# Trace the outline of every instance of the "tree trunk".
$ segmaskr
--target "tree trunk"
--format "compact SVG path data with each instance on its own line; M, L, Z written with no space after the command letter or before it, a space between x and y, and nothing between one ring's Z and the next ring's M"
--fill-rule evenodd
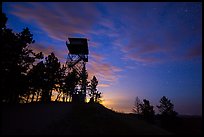
M39 94L39 90L37 93L36 103L38 100Z
M52 94L52 89L51 91L50 89L49 94L48 102L51 102L52 98L51 100Z
M28 94L27 97L26 103L28 103L29 98L30 94Z
M69 103L70 101L70 95L67 95L67 99Z
M69 95L67 91L66 93L66 102L68 102L69 102ZM68 101L67 101L67 100L68 100Z
M33 102L35 94L35 91L32 95L31 103L32 102Z
M57 101L58 101L58 99L61 94L61 92L56 96L58 97L54 100Z

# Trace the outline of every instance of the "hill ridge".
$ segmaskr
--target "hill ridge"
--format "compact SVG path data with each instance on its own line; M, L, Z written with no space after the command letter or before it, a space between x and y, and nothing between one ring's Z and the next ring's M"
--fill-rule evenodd
M22 104L13 106L9 105L4 105L2 113L2 134L7 135L15 134L22 135L28 134L37 135L50 135L48 134L57 135L78 135L82 134L113 135L119 135L150 134L172 134L160 128L145 122L136 118L131 115L119 113L113 111L100 104L89 104L87 103L83 104L61 103L51 102L53 103L47 104L36 103L26 104Z

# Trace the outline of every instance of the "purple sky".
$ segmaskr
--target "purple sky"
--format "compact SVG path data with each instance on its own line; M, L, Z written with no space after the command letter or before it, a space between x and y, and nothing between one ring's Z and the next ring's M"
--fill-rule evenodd
M34 35L36 43L30 46L36 51L42 51L46 56L52 52L54 52L61 62L65 63L68 52L65 43L68 37L85 37L89 39L89 47L90 53L87 67L90 78L95 74L99 81L99 89L103 94L104 104L108 107L118 111L127 112L131 112L136 95L141 99L148 99L152 105L158 105L159 101L162 96L166 96L174 103L176 111L180 114L202 115L202 7L201 3L183 2L165 2L161 3L155 2L113 3L109 2L91 3L86 2L82 3L61 2L49 3L44 2L22 3L9 2L3 4L3 12L7 14L8 19L7 26L19 33L23 28L28 27Z

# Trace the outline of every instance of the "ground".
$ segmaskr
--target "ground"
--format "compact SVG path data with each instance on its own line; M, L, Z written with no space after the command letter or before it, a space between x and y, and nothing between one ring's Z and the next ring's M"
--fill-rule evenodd
M30 104L8 105L3 105L2 109L1 122L1 133L4 135L66 135L77 135L84 134L91 135L89 134L100 135L126 135L149 134L173 134L157 126L146 122L138 118L133 115L127 114L117 113L111 110L110 110L99 104L77 104L53 102L54 103L44 104L36 103Z

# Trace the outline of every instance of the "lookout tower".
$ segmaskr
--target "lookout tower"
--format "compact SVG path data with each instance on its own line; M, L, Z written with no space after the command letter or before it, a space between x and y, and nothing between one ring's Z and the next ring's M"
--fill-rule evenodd
M72 71L74 69L76 70L80 78L82 79L82 83L80 89L76 90L72 96L72 102L85 102L86 96L86 62L88 62L88 56L89 52L88 47L88 43L86 38L68 38L69 42L68 44L66 40L66 44L69 52L68 53L66 64L68 68L68 71Z

